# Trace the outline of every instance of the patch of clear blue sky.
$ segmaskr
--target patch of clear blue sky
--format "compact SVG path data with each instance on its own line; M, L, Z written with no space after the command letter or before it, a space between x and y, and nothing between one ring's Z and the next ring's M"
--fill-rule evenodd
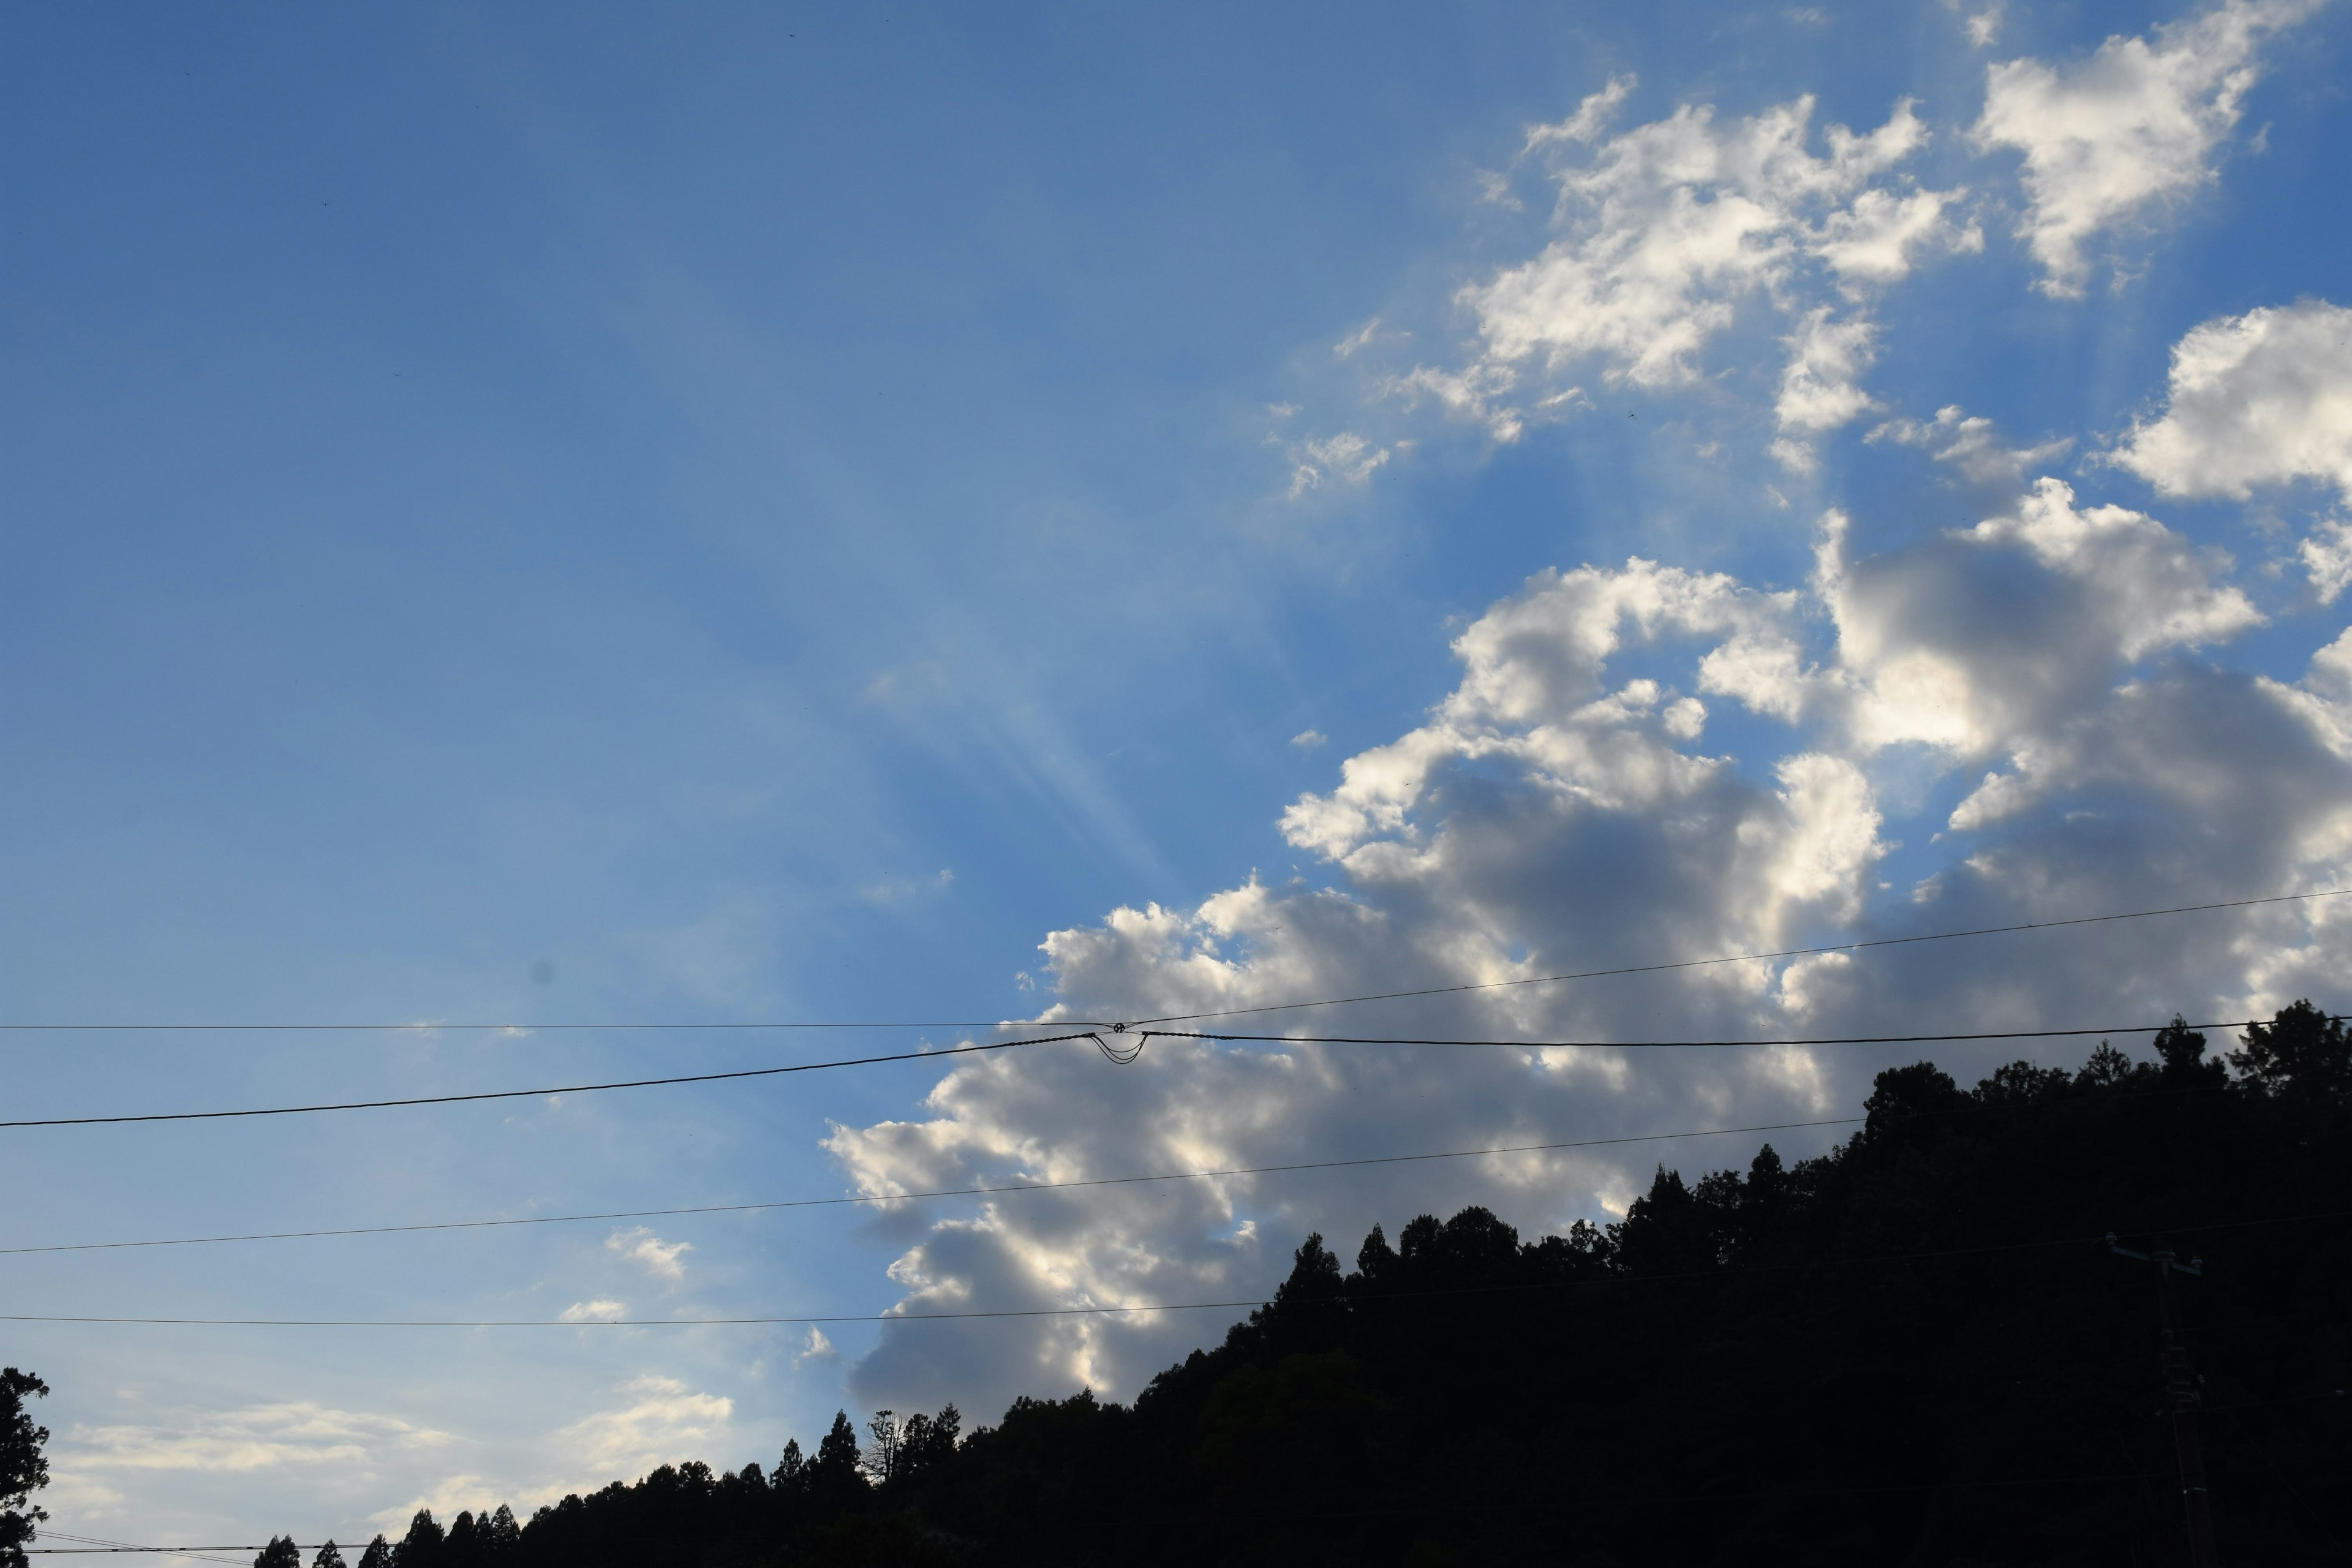
M1906 454L1854 451L1786 514L1692 470L1687 428L1595 419L1481 460L1440 437L1368 491L1292 508L1265 405L1292 400L1316 435L1358 416L1328 346L1376 314L1411 322L1431 361L1448 357L1452 289L1535 240L1475 202L1475 176L1619 69L1643 77L1626 124L1701 100L1738 115L1816 90L1820 120L1874 127L1908 93L1943 127L1974 114L1983 69L1943 7L1855 8L1821 26L1745 6L887 6L12 8L0 51L0 503L8 609L0 619L0 1009L15 1019L998 1016L1034 1003L1013 984L1047 930L1291 870L1273 818L1349 752L1395 736L1452 683L1447 627L1543 567L1641 553L1785 584L1804 574L1808 509L1846 505L1864 549L1972 517ZM249 1127L10 1135L0 1158L26 1240L830 1191L824 1125L908 1114L929 1076L898 1068L734 1091ZM1985 258L1941 264L1893 297L1876 391L1906 415L1958 401L2023 438L2112 431L2160 386L2165 346L2207 315L2343 289L2346 206L2302 199L2347 139L2334 22L2283 47L2248 121L2277 120L2266 153L2239 156L2133 289L2066 306L2041 300L1996 217ZM600 1230L12 1267L8 1310L537 1315L605 1287L640 1305L869 1310L891 1300L877 1237L838 1218L701 1224L684 1294L609 1268ZM472 1408L483 1432L539 1430L515 1389L662 1369L732 1395L762 1458L786 1424L810 1435L839 1397L831 1363L791 1373L784 1334L613 1342L245 1341L60 1329L10 1336L59 1386L56 1426L121 1417L99 1387L221 1405L299 1394L365 1409ZM849 1040L541 1037L5 1039L10 1105L62 1112L478 1087L835 1052ZM2000 54L2069 52L2152 19L2133 6L2013 8ZM1985 179L1948 132L1929 158L1946 178ZM2084 489L2146 504L2111 475Z

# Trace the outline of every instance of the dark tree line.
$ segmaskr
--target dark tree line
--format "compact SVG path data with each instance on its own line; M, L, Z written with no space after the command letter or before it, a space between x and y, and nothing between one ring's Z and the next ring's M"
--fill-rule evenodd
M428 1516L362 1568L592 1568L1056 1563L2156 1564L2187 1560L2169 1436L2158 1413L2158 1328L2148 1273L2111 1258L2095 1237L2167 1236L2211 1264L2188 1298L2206 1410L2200 1420L2226 1558L2238 1563L2345 1561L2352 1551L2352 1417L2342 1400L2352 1320L2352 1046L2342 1025L2302 1003L2252 1028L2223 1063L2185 1026L2160 1034L2150 1063L2102 1046L2078 1072L2012 1063L1968 1090L1927 1062L1878 1074L1861 1131L1825 1156L1788 1164L1767 1146L1748 1167L1688 1181L1664 1165L1622 1222L1528 1241L1483 1207L1370 1231L1348 1266L1313 1236L1272 1304L1157 1378L1132 1402L1018 1399L1001 1422L963 1435L959 1413L873 1418L867 1441L840 1415L812 1457L792 1443L772 1471L684 1464L541 1510L517 1531L461 1518L445 1539Z
M1967 1090L1927 1062L1879 1073L1859 1132L1822 1157L1787 1163L1767 1146L1748 1167L1688 1181L1664 1166L1619 1223L1528 1240L1483 1207L1370 1231L1348 1264L1312 1236L1271 1304L1154 1379L1133 1402L1018 1399L997 1425L964 1433L959 1414L874 1416L865 1441L844 1414L815 1447L726 1474L692 1461L541 1509L520 1527L505 1508L442 1524L421 1512L399 1542L373 1542L358 1568L824 1568L837 1564L2171 1564L2187 1561L2168 1430L2158 1415L2158 1326L2148 1270L2109 1256L2098 1237L2166 1237L2209 1265L2183 1291L2206 1412L2200 1417L2225 1561L2236 1563L2352 1561L2352 1415L2340 1394L2352 1352L2352 1046L2343 1026L2297 1003L2217 1061L2184 1026L2158 1037L2154 1063L2102 1046L2077 1072L2012 1063ZM298 1568L290 1540L260 1568Z

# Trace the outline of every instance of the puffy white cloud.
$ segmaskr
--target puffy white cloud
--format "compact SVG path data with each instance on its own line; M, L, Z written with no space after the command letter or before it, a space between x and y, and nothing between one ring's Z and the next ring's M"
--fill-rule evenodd
M611 1321L625 1316L627 1310L625 1303L616 1300L600 1298L573 1303L558 1314L559 1321L569 1323L577 1323Z
M1830 307L1820 307L1803 319L1795 333L1786 340L1790 352L1774 409L1781 430L1807 436L1843 426L1874 405L1858 385L1859 378L1874 356L1874 326L1865 319L1835 320ZM1810 448L1786 437L1775 449L1787 466L1802 471L1813 466Z
M1382 393L1410 402L1428 401L1484 426L1496 441L1517 441L1533 418L1562 416L1591 402L1559 374L1590 362L1607 381L1659 392L1696 381L1703 350L1756 300L1790 322L1776 409L1783 462L1801 470L1812 466L1811 438L1846 424L1873 405L1858 379L1873 359L1876 329L1866 310L1873 293L1906 277L1930 251L1981 247L1981 233L1953 216L1962 192L1924 189L1897 172L1929 139L1911 100L1897 102L1885 124L1864 134L1836 124L1816 131L1811 97L1801 97L1748 119L1721 123L1711 106L1682 104L1665 118L1610 136L1606 127L1633 89L1623 76L1584 100L1568 120L1530 129L1524 152L1547 162L1559 186L1551 239L1539 253L1463 289L1456 300L1475 325L1475 340L1458 366L1423 364L1380 379Z
M2263 619L2241 589L2220 582L2234 564L2221 552L2193 550L2184 539L2146 515L2113 505L2077 509L2071 486L2043 477L2011 516L1986 520L1969 537L1988 542L2014 540L2024 544L2042 563L2094 587L2122 656L2128 660L2160 647L2194 647L2227 639Z
M1287 842L1325 863L1335 885L1252 879L1188 908L1133 907L1046 939L1060 1016L1184 1016L1789 946L1831 932L1882 935L2178 901L2181 892L2331 884L2352 868L2352 641L2327 651L2291 687L2229 672L2201 654L2261 619L2227 561L2138 511L2086 503L2046 479L2000 516L1857 559L1843 517L1825 520L1817 572L1804 587L1777 591L1646 560L1539 574L1458 634L1459 681L1418 727L1345 760L1334 788L1300 796L1281 817ZM1158 1037L1132 1068L1109 1068L1083 1045L971 1061L944 1076L914 1118L835 1130L829 1144L860 1190L1125 1175L1793 1119L1854 1103L1884 1054L1820 1050L1628 1053L1225 1042ZM2188 922L2079 930L2041 944L1951 944L1683 971L1671 979L1505 987L1335 1014L1280 1011L1185 1026L1276 1036L1344 1019L1348 1032L1547 1038L1704 1038L1770 1033L2105 1022L2286 997L2352 954L2352 924L2283 910L2219 943ZM1346 1249L1369 1224L1484 1201L1524 1226L1553 1226L1621 1205L1659 1149L1559 1151L1308 1175L1220 1177L1001 1197L954 1214L896 1213L906 1310L1213 1301L1261 1293L1309 1226ZM851 1379L869 1403L919 1406L1095 1387L1121 1394L1219 1329L1216 1316L1164 1312L889 1327ZM1881 780L1911 772L1945 783L1940 816L1898 824ZM1901 889L1881 887L1896 831L1927 841L1929 875ZM1710 747L1710 703L1748 709L1745 759ZM1723 1157L1703 1145L1662 1152L1684 1165Z
M2352 525L2342 519L2331 519L2323 522L2313 534L2299 542L2298 552L2312 585L2323 603L2332 604L2352 582Z
M2248 497L2255 486L2305 479L2334 486L2352 499L2352 310L2323 300L2306 300L2289 307L2260 309L2204 322L2189 331L2172 350L2166 408L2159 417L2137 424L2113 459L2167 494Z
M1899 198L1872 185L1926 142L1927 132L1908 101L1898 104L1885 126L1864 136L1834 124L1825 132L1826 155L1809 151L1813 100L1803 98L1727 127L1717 126L1712 108L1692 105L1601 143L1586 164L1561 169L1558 222L1566 232L1538 256L1463 292L1483 340L1479 366L1488 376L1531 361L1551 365L1589 357L1603 361L1611 375L1654 388L1689 381L1704 342L1730 324L1735 306L1746 295L1784 283L1808 258L1850 281L1885 281L1907 273L1922 247L1948 235L1942 215L1950 195L1913 191ZM1595 135L1591 99L1557 136L1531 136L1538 146Z
M681 1255L692 1249L692 1244L684 1242L665 1242L648 1227L639 1226L614 1233L604 1242L607 1249L644 1268L649 1274L672 1282L683 1280L685 1271Z
M2087 247L2095 235L2125 222L2147 221L2212 177L2211 153L2240 119L2244 95L2257 79L2256 50L2264 34L2299 21L2316 8L2317 0L2230 0L2200 16L2157 28L2154 40L2112 36L2086 60L2064 69L2031 58L1990 66L1984 109L1970 135L1978 150L2013 149L2021 153L2028 207L2018 229L2043 273L2037 286L2055 296L2079 295L2093 268Z

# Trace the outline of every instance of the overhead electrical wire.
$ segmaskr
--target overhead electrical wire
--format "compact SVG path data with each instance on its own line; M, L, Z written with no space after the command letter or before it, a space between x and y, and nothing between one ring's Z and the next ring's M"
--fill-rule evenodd
M2162 1033L2176 1026L2193 1032L2246 1027L2260 1020L2228 1020L2207 1023L2169 1022L2158 1025L1924 1034L1901 1036L1613 1041L1599 1040L1528 1041L1495 1038L1450 1038L1243 1034L1133 1028L1128 1039L1157 1037L1244 1043L1378 1045L1443 1047L1510 1047L1538 1049L1655 1049L1893 1044L1959 1043ZM2328 1015L2329 1022L2352 1016Z
M811 1063L554 1087L237 1110L144 1113L0 1121L0 1129L218 1120L471 1102L751 1079L1004 1050L1022 1046L1092 1038L1090 1031L1022 1039L965 1044L955 1047Z
M2350 888L2175 906L1793 948L1365 994L1297 1001L1119 1021L1126 1027L1449 994L1806 956L2317 900L2352 894ZM0 1032L252 1032L429 1033L438 1030L509 1030L528 1032L958 1029L1076 1026L1113 1028L1111 1020L1034 1019L974 1022L805 1021L800 1020L487 1022L411 1021L397 1023L257 1023L194 1022L131 1023L0 1021Z
M180 1556L197 1561L229 1563L234 1568L247 1568L247 1559L202 1555L207 1552L260 1552L267 1548L228 1547L159 1547L123 1542L107 1538L95 1538L45 1528L39 1531L39 1538L79 1542L73 1547L22 1547L27 1554L93 1554L140 1553ZM307 1552L316 1548L300 1548Z
M1605 1050L1760 1047L1984 1041L2155 1033L2176 1026L2168 1024L1977 1032L1937 1032L1896 1036L1679 1040L1528 1040L1382 1037L1283 1036L1166 1030L1118 1026L1055 1035L820 1062L584 1084L263 1108L0 1120L0 1130L222 1120L453 1104L733 1080L1006 1050L1021 1047L1086 1039L1118 1066L1133 1065L1152 1037L1245 1043L1368 1045L1412 1047ZM2194 1030L2243 1027L2252 1020L2182 1026Z
M1784 1123L1705 1129L1476 1149L1360 1157L1248 1167L1233 1167L1071 1180L668 1208L126 1241L0 1247L0 1256L112 1250L641 1219L1035 1193L1162 1182L1198 1180L1560 1151L1628 1143L1859 1124L1866 1118L1849 1117Z
M309 1328L442 1328L446 1329L772 1326L803 1326L1082 1317L1264 1307L1274 1304L1271 1297L1219 1300L924 1312L652 1319L456 1320L178 1318L120 1315L0 1313L0 1322L136 1326ZM1804 1263L1737 1265L1717 1268L1386 1293L1362 1299L1369 1303L1515 1293L1617 1284L1631 1285L1693 1279L1727 1278L1750 1273L1803 1272L1832 1268L1890 1264L2106 1244L2112 1233L1827 1259ZM2136 1226L2131 1233L2177 1236L2352 1216L2349 1208L2179 1226Z
M1653 1142L1864 1124L1868 1117L1857 1116L1787 1122L1687 1130L1458 1150L1328 1159L1246 1167L1230 1167L940 1189L916 1189L814 1198L539 1215L104 1242L47 1244L0 1247L0 1257L387 1235L747 1213L975 1196L1008 1195L1168 1182L1215 1179L1563 1151ZM2209 1086L2127 1091L2113 1097L2131 1100L2218 1092ZM1913 1118L1948 1116L1953 1110L1911 1112Z

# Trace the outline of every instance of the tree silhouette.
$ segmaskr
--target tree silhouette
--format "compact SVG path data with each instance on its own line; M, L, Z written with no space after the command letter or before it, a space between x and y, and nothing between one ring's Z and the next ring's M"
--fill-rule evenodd
M1348 1269L1320 1233L1301 1243L1271 1301L1118 1404L1091 1393L1015 1400L998 1423L965 1433L960 1413L872 1412L869 1447L842 1412L810 1455L794 1439L769 1474L685 1462L540 1509L518 1531L503 1508L445 1534L422 1512L398 1548L372 1544L362 1568L1167 1568L1518 1563L1616 1568L1736 1563L2127 1564L2182 1560L2174 1452L2154 1408L2163 1383L2146 1273L2116 1267L2099 1237L2194 1238L2210 1266L2179 1292L2203 1392L2202 1436L2225 1555L2235 1562L2352 1562L2352 1521L2336 1500L2352 1467L2352 1422L2329 1394L2351 1373L2352 1252L2338 1209L2352 1183L2352 1087L2345 1027L2304 1002L2252 1028L2225 1062L2179 1018L2137 1056L2103 1042L2075 1071L2015 1061L1966 1089L1928 1061L1878 1073L1859 1132L1808 1159L1763 1145L1744 1167L1686 1174L1662 1163L1620 1218L1529 1237L1481 1206L1370 1228Z
M394 1558L394 1550L383 1535L379 1533L372 1540L362 1554L357 1568L393 1568Z
M335 1542L331 1538L320 1548L313 1561L312 1568L345 1568L344 1561Z
M446 1533L429 1510L421 1509L413 1516L409 1528L402 1541L391 1550L394 1568L444 1568L446 1556Z
M2229 1063L2252 1085L2266 1091L2341 1102L2352 1089L2352 1041L2343 1022L2324 1014L2305 999L2278 1012L2272 1024L2250 1023L2243 1037L2243 1048L2230 1054Z
M50 1433L34 1422L26 1405L26 1398L46 1396L50 1390L37 1375L7 1366L0 1369L0 1568L26 1568L25 1547L36 1538L37 1523L48 1518L44 1510L29 1502L31 1494L47 1484L49 1478L44 1450Z
M280 1536L272 1538L254 1560L254 1568L302 1568L299 1552L290 1536Z

